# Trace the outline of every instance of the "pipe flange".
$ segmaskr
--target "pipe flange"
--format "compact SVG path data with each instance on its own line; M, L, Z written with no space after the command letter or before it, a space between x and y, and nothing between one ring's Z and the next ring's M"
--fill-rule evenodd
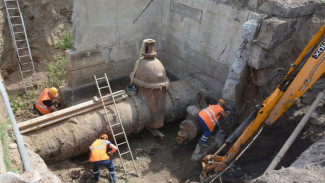
M176 114L177 104L176 99L170 91L171 90L167 89L167 92L169 95L173 104L173 108L174 112L172 116L174 118Z
M138 86L146 88L154 89L158 89L167 88L169 84L169 80L164 82L158 83L150 83L141 81L135 77L133 79L133 83L137 85Z
M136 129L135 132L136 133L141 132L143 129L145 125L144 126L143 113L141 107L140 100L136 97L130 97L132 98L131 102L132 101L138 114L138 121L137 125L138 124Z

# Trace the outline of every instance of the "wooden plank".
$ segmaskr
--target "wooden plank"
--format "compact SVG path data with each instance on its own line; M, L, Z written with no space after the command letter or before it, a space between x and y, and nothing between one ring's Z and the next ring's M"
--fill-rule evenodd
M18 127L19 129L23 129L33 125L41 123L45 121L51 120L59 117L62 116L69 114L69 113L81 110L85 108L88 108L92 106L97 104L101 104L101 100L97 101L91 100L90 101L84 102L67 108L60 110L56 111L52 113L35 118L30 120L19 123L18 122ZM114 96L117 97L122 95L126 93L125 92L124 90L120 90L118 91L113 93ZM12 130L11 126L7 129ZM106 99L107 100L110 98Z
M73 112L63 116L40 123L28 127L23 129L20 131L22 134L37 130L56 123L60 122L60 121L68 119L75 116L80 115L87 112L103 107L104 106L100 103L101 104L97 104L88 108L84 108L80 110L76 111ZM120 102L125 99L128 98L128 95L124 94L123 95L115 98L116 103L117 102ZM113 104L113 100L105 102L105 105Z

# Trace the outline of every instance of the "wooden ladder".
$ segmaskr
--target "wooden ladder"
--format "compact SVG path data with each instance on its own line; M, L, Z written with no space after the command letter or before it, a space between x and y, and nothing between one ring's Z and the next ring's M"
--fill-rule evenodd
M115 143L118 148L118 152L124 172L126 176L126 177L131 174L138 176L138 170L127 138L121 119L117 106L116 107L115 97L112 92L110 84L107 77L106 72L104 77L98 78L97 78L95 74L94 76L96 83L97 88L102 102L105 113L109 126L109 128L112 134ZM107 108L110 105L105 105L104 100L108 98L111 98L113 102L114 107L115 109L115 113L111 114L108 113ZM111 123L110 117L114 117L118 119L115 124ZM123 152L120 151L120 147L124 146L127 145L127 151ZM104 95L103 96L102 91L108 89L109 93L108 95ZM99 81L103 81L104 79L104 86L99 86ZM126 166L130 164L131 163L133 164L131 172L130 170L129 172L130 166ZM131 160L127 161L126 159L128 154L130 158L131 156L132 162ZM119 142L117 142L116 137L118 136L122 136L119 140ZM103 82L100 83L103 84Z

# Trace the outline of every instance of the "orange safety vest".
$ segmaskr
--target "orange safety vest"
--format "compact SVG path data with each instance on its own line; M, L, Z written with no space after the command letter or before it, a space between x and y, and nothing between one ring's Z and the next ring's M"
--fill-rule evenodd
M46 100L51 100L51 99L48 93L49 91L49 89L47 88L42 91L36 104L36 109L37 107L38 111L42 113L43 115L48 114L51 112L51 108L46 106L47 105L44 105L43 101Z
M203 119L210 131L212 132L215 126L218 122L219 119L221 115L220 111L225 110L219 105L208 105L210 106L204 109L199 112L199 116Z
M108 160L109 158L109 157L106 152L107 151L107 147L104 139L98 139L94 141L90 147L89 147L91 152L90 157L90 162L100 161L104 160Z

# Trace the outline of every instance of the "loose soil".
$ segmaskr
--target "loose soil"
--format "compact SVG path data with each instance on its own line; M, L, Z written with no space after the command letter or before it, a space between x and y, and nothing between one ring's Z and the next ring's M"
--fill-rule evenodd
M180 146L176 144L176 138L179 122L173 122L165 125L160 131L165 134L165 138L161 139L154 136L146 130L138 134L133 134L128 137L129 141L139 172L139 177L133 176L128 176L128 181L131 182L174 182L172 183L184 182L189 179L193 180L197 180L201 170L200 171L199 163L190 161L190 157L195 147L195 143L192 143L186 146ZM90 154L84 154L84 155L62 162L58 162L48 166L56 175L58 175L63 182L91 182L92 173L91 162L82 163L88 160ZM114 154L112 158L116 168L116 172L117 176L120 180L117 182L126 182L124 172L117 154ZM101 172L102 176L99 182L102 183L107 182L107 171L102 167ZM80 176L76 177L71 176L72 172L76 170L80 172Z

